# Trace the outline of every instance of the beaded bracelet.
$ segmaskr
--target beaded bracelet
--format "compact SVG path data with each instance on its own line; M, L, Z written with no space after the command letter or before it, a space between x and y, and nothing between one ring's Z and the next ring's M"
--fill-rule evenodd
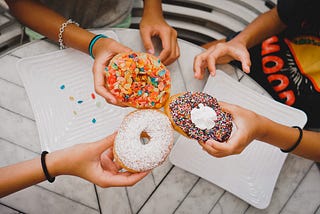
M62 24L61 25L60 29L59 30L58 38L60 49L61 50L65 48L64 44L63 43L63 33L68 24L74 24L78 26L79 26L79 24L71 19L68 19L67 21Z
M47 151L43 151L41 154L41 163L43 171L47 180L51 183L53 183L55 181L55 177L51 177L47 169L46 163L45 160L46 153L47 155L48 153Z
M96 42L101 38L108 38L108 37L102 34L100 34L95 36L94 36L90 42L89 44L88 51L90 55L93 59L95 58L93 54L93 47Z
M303 135L303 131L300 127L296 126L291 127L293 128L297 128L299 131L299 136L296 142L293 146L286 150L282 149L280 149L282 152L287 153L292 152L300 143L302 139Z

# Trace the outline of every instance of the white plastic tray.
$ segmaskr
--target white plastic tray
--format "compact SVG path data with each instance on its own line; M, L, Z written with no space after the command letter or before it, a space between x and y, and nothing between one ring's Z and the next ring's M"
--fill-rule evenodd
M53 52L48 54L22 59L17 64L20 76L28 94L38 128L41 146L43 150L53 151L79 143L90 142L101 139L112 133L117 129L125 115L133 109L129 108L122 108L107 104L105 100L94 92L92 69L93 61L89 56L73 49L65 49L65 50ZM112 31L105 31L104 34L118 41L116 34Z
M170 155L170 160L173 164L199 176L221 187L252 205L260 209L264 209L269 205L276 182L283 164L287 155L274 146L255 140L239 155L235 155L222 158L216 158L207 154L196 141L181 136L176 143ZM257 93L238 82L221 71L217 71L215 78L209 77L203 92L210 94L219 100L239 105L256 112L282 124L291 126L296 125L303 127L307 120L305 113L301 111L282 104Z

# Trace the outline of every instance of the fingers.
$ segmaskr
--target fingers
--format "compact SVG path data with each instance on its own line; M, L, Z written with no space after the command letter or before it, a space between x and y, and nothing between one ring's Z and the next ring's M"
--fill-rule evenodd
M218 42L216 45L212 46L204 52L196 56L194 62L194 74L196 79L202 79L207 66L211 75L214 76L216 72L216 64L224 64L229 62L234 59L240 61L242 64L242 68L244 72L249 73L251 64L250 55L245 46L237 43L230 43Z
M93 67L94 81L94 85L96 93L100 95L106 99L108 103L116 104L117 102L116 98L107 90L106 85L105 74L104 69L105 71L105 65L99 63L95 61Z
M251 64L250 55L248 51L243 51L245 52L238 53L238 57L241 62L242 66L242 70L246 73L250 73L250 68Z
M211 155L215 157L223 157L236 154L240 154L248 144L247 141L246 137L239 132L238 131L234 133L233 133L231 137L225 142L219 142L212 139L209 140L204 143L200 143L204 150L208 152Z
M114 133L96 142L94 142L92 143L97 145L97 149L99 149L100 153L102 153L106 150L112 147L114 143L115 138L117 134L117 132L114 132ZM111 159L113 159L112 157Z
M113 174L117 174L121 168L120 168L113 162L114 156L113 158L113 153L112 148L109 148L101 154L100 159L100 163L102 168L107 171Z
M226 143L223 143L212 140L208 140L208 141L202 144L203 149L211 155L219 158L224 157L228 155L226 151L228 149L224 148ZM217 146L220 144L222 144L222 147Z
M232 104L221 101L219 101L219 104L223 111L226 112L227 112L233 115L237 115L236 114L238 107L237 105Z
M111 104L123 107L125 107L127 106L115 98L113 94L107 89L106 84L105 67L104 65L99 63L95 61L93 68L95 92L101 96L105 98L106 102L110 103Z
M144 30L140 30L140 34L145 48L148 53L153 54L155 53L153 44L151 38L152 38L151 29L149 28L144 28Z
M115 175L108 175L106 176L104 181L99 184L101 187L117 187L128 186L132 186L142 179L150 173L150 171L146 171L146 172L135 173L125 172L119 173Z
M194 72L194 76L196 79L200 79L200 80L204 78L205 70L205 69L207 66L207 59L208 55L207 52L203 52L195 57L193 67Z
M120 106L125 106L125 105L118 101L114 96L108 89L106 86L106 74L105 69L107 65L114 55L115 55L122 52L128 52L132 51L131 49L126 46L125 46L110 38L107 38L109 39L98 41L100 45L96 45L96 55L95 60L93 66L94 81L94 85L96 93L105 98L105 99L108 103Z
M180 51L177 40L177 32L173 29L168 30L170 31L161 31L159 35L162 42L162 45L163 49L160 54L159 57L162 62L166 65L169 65L173 63L180 55Z
M158 35L161 40L162 44L162 50L160 53L159 58L164 65L168 65L174 62L180 55L180 51L177 40L177 32L172 28L167 27L163 27L160 29L156 29L147 27L143 27L142 29L141 27L140 34L145 48L148 53L152 54L156 53L155 52L154 46L152 42L152 37Z

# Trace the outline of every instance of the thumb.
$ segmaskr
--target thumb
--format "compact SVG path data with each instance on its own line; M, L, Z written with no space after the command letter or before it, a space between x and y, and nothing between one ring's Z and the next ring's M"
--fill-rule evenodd
M117 132L114 132L114 133L110 135L105 138L102 139L98 141L99 143L99 147L101 151L104 151L113 146L115 138L117 134Z
M219 104L223 111L226 112L227 112L233 115L236 111L237 106L232 104L227 103L222 101L219 101Z
M240 58L240 59L242 66L242 70L246 73L250 73L250 69L251 63L250 56L248 52L247 51L245 55L241 55Z

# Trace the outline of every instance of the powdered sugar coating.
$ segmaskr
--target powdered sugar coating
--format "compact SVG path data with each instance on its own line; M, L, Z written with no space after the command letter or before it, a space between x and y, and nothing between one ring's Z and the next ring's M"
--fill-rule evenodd
M114 147L116 153L121 162L128 168L138 172L152 169L160 165L167 157L173 145L173 131L169 120L167 116L159 111L155 110L146 110L138 110L131 113L125 118L121 125L115 140ZM151 137L147 144L142 144L140 140L140 135L143 131Z

